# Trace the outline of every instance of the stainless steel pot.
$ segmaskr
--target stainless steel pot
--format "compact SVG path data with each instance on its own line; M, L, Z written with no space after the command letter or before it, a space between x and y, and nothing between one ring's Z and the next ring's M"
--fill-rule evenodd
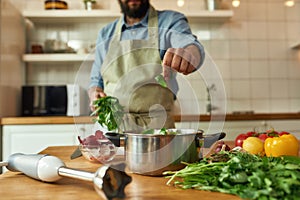
M164 171L182 169L185 165L181 162L192 163L198 161L202 157L202 153L201 149L206 140L210 142L218 140L225 137L225 133L219 133L207 135L203 135L203 131L191 129L182 129L175 135L148 134L132 133L125 133L125 154L127 166L131 172L144 175L157 176L161 176Z

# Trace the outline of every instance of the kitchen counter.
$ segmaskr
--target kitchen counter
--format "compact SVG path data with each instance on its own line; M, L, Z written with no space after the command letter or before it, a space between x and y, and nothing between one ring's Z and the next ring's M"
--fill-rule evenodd
M64 124L85 123L92 123L92 117L86 116L77 117L67 116L46 116L44 117L5 117L0 120L0 125L15 125L38 124ZM235 121L256 120L287 120L300 119L300 113L239 113L233 114L227 114L225 119L228 121ZM183 116L179 115L175 115L174 118L176 122L181 122L188 121L186 122L195 121L210 121L211 117L210 115L187 115ZM225 116L218 116L214 116L214 120L223 120Z
M87 199L91 200L101 199L95 191L92 183L72 179L64 177L55 183L45 183L30 178L18 172L6 172L0 176L0 196L4 199L41 200L50 199L77 200ZM161 177L154 177L131 174L132 182L125 187L126 199L137 199L141 200L148 199L176 199L193 200L201 198L203 200L209 200L213 199L224 200L230 199L235 200L241 199L239 197L222 193L193 190L184 190L176 188L173 186L167 186L166 183L168 179ZM93 172L97 170L100 164L90 162L81 157L74 160L70 160L70 156L76 147L74 146L66 146L62 147L49 147L40 153L56 156L65 162L67 167L84 170Z

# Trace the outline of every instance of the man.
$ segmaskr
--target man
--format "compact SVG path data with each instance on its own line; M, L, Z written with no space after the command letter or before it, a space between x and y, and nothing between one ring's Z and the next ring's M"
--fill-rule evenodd
M178 90L178 85L176 79L176 72L187 75L195 71L202 65L204 58L204 51L202 46L192 34L186 18L183 14L172 11L157 11L150 5L149 0L119 0L119 2L123 15L120 19L113 22L101 29L98 35L95 56L95 60L91 72L91 81L89 90L90 106L93 111L93 101L107 95L117 97L128 113L128 117L130 129L135 125L144 128L172 128L175 126L171 112L175 97ZM166 81L168 88L163 86L157 82L161 73Z

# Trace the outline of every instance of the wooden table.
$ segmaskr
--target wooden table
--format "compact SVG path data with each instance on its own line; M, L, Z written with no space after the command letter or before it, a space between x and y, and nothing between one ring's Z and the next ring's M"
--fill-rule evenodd
M0 176L0 195L1 199L27 200L78 200L88 199L86 200L102 199L95 191L92 183L66 178L65 177L54 183L44 183L40 181L32 179L20 173L14 172L6 172ZM212 200L216 199L221 200L237 200L241 198L231 195L213 192L192 190L184 190L176 188L173 186L167 186L166 183L168 179L161 177L154 177L131 174L132 182L125 187L126 199L142 200L147 199L151 200L166 199L186 200L190 199L193 200L197 199L208 200ZM56 156L65 162L67 167L94 172L100 167L100 164L90 162L81 157L74 160L70 160L70 156L76 147L72 146L66 146L62 147L49 147L40 153Z

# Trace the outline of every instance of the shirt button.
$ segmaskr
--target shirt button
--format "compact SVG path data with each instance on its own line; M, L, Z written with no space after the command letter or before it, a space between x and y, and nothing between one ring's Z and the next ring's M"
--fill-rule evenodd
M136 31L132 31L132 35L136 35Z

